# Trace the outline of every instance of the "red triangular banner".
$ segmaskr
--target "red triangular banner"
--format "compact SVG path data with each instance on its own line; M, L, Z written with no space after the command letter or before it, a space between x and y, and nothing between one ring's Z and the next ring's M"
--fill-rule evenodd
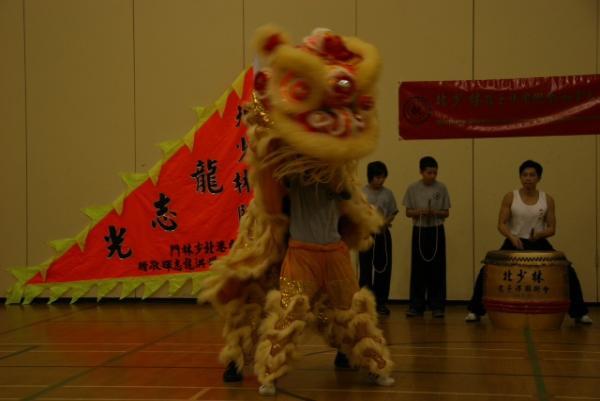
M249 98L252 88L252 71L248 70L239 77L233 87L209 110L200 113L200 120L196 127L182 140L164 145L165 157L149 174L136 174L123 178L129 188L122 197L122 208L119 202L76 239L65 242L69 245L50 262L35 267L10 269L19 281L9 290L7 303L28 302L50 289L50 302L72 289L73 302L96 284L112 289L117 284L123 284L123 297L141 284L146 284L145 297L169 280L198 279L210 269L210 262L228 252L237 234L239 220L252 196L248 182L247 167L242 160L247 147L246 128L241 121L240 104Z

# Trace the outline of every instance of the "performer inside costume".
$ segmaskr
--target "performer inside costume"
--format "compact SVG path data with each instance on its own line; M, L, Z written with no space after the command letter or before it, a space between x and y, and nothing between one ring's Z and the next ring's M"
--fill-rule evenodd
M255 71L254 100L247 108L246 120L249 125L251 179L255 196L242 220L238 237L229 255L217 261L213 268L214 273L200 298L211 301L226 318L224 333L226 345L220 356L223 362L234 362L238 370L249 362L255 346L255 371L261 384L259 392L264 395L275 394L275 381L289 370L302 334L307 326L314 326L323 334L331 345L346 355L351 365L366 368L375 384L390 385L395 382L390 376L393 365L381 331L377 327L374 297L368 289L359 289L348 249L367 249L371 244L371 235L380 231L384 218L366 202L356 179L357 160L373 150L377 142L377 129L374 111L374 86L379 68L379 57L375 48L355 38L341 37L323 29L317 29L297 47L291 46L283 33L275 27L265 27L257 32L255 44L262 66ZM289 218L283 211L283 201L289 198ZM274 278L278 276L279 291Z

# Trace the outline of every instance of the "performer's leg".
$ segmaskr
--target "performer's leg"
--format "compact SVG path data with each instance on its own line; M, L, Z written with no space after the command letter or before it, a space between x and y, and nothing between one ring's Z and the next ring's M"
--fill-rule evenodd
M430 265L430 278L428 290L431 309L434 317L440 318L444 317L445 304L446 298L446 258L445 235L444 226L440 225L437 229L433 228L430 233L431 237L429 239L433 245L432 248L432 255L435 251L435 256Z
M261 319L262 305L254 304L241 304L237 302L232 302L226 306L230 310L226 316L225 325L223 329L223 336L225 340L225 345L219 356L220 361L226 365L226 369L223 375L224 382L234 382L242 380L242 370L244 366L252 361L255 349L256 331Z
M482 267L479 272L476 279L474 287L472 296L467 308L469 313L465 319L468 322L474 322L479 320L481 316L485 315L486 311L483 302L483 292L484 268Z
M317 292L318 286L315 272L322 268L318 253L313 250L311 244L305 244L294 241L290 241L282 267L280 282L280 291L273 291L268 294L265 309L268 315L262 322L260 330L260 338L255 357L255 372L261 385L259 392L264 395L270 395L275 393L274 381L284 375L290 368L288 361L297 357L296 352L297 344L305 328L308 321L314 318L309 312L311 300Z
M320 292L315 298L312 303L312 312L314 315L316 322L316 327L319 333L323 335L330 346L338 350L334 360L334 365L336 369L353 369L348 359L347 355L340 351L340 344L336 343L335 339L332 335L332 323L334 319L333 308L330 303L328 295L324 292Z
M373 286L373 281L372 277L373 271L373 254L375 245L375 241L373 246L367 250L359 253L359 283L360 287L366 287L372 290Z
M391 385L394 381L390 376L393 366L389 351L382 333L378 327L375 309L375 301L372 294L368 291L361 289L353 295L352 306L348 309L336 309L333 320L332 333L340 344L340 350L347 355L351 365L368 369L373 375L378 385Z
M256 350L255 361L255 372L261 385L259 392L264 395L271 395L275 393L274 383L276 379L282 376L290 370L289 360L297 358L296 351L297 345L307 323L309 308L308 296L297 295L289 299L289 304L282 308L282 294L278 291L272 291L267 298L266 310L270 314L264 320L260 327L261 336Z
M260 280L231 281L231 285L226 286L230 291L228 300L223 303L214 302L215 306L224 319L223 336L226 344L220 352L219 360L227 367L222 377L225 382L234 382L243 380L242 371L244 366L252 363L258 336L257 332L261 319L267 289L274 287L275 283L264 278Z
M419 238L418 227L413 226L412 239L411 269L410 284L410 291L409 310L407 314L408 317L419 315L422 315L425 309L425 273L422 258L419 249Z
M375 309L375 301L371 292L364 288L359 290L352 269L349 252L342 242L340 249L327 255L327 261L324 272L326 276L324 282L325 288L334 309L331 325L331 330L328 336L332 344L339 344L340 351L347 355L352 366L367 368L376 378L377 383L381 385L390 385L394 382L390 375L393 365L381 331L377 326L377 319Z
M389 315L390 311L386 306L389 296L391 275L392 263L392 250L391 235L388 229L385 229L381 234L377 236L378 241L375 246L376 248L375 262L374 266L375 270L374 275L374 282L373 291L376 299L377 311L380 314L385 315Z
M569 316L577 320L588 314L588 309L584 302L581 286L576 273L573 267L569 265L568 272L569 287L570 307L568 312ZM581 321L584 323L588 323L586 318L586 321ZM591 323L591 319L589 319L589 323Z

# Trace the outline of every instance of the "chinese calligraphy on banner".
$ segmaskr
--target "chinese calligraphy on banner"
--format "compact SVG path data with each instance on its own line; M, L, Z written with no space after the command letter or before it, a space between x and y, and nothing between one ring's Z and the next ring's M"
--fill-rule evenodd
M28 302L48 290L51 302L64 295L69 295L75 301L95 286L98 299L107 294L118 285L122 285L121 297L125 297L142 284L145 298L169 281L172 294L187 280L193 280L195 290L199 289L200 278L210 269L210 263L229 251L237 234L239 221L252 197L248 179L247 165L242 161L248 147L245 127L241 122L241 104L249 98L252 85L252 70L244 72L211 109L199 111L199 122L183 139L161 145L164 155L163 159L146 174L132 174L123 178L129 189L109 207L88 209L93 223L75 238L55 242L56 256L50 261L39 266L11 269L18 282L9 290L8 303Z
M600 75L583 75L581 76L568 76L514 79L415 82L403 82L399 88L399 132L402 139L441 139L534 136L600 134Z

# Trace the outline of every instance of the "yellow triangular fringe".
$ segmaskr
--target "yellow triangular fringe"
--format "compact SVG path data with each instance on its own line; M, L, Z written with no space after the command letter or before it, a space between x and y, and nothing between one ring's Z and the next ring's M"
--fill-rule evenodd
M231 90L229 90L224 93L221 96L215 103L215 106L218 111L220 116L223 116L226 107L227 101L231 92Z
M75 238L81 251L85 250L84 249L87 236L92 228L91 225L87 225Z
M147 298L153 294L160 288L165 284L166 280L164 279L149 279L151 280L146 280L143 282L144 288L144 292L142 296L142 300Z
M148 174L152 182L155 186L158 185L159 178L162 167L164 161L163 160L159 160L153 167L148 170Z
M202 282L203 278L196 276L194 277L192 277L192 295L195 295L199 292L202 287Z
M202 106L198 106L193 109L195 113L197 118L197 122L201 122L206 108Z
M93 225L95 225L102 219L111 211L115 208L112 204L110 205L93 206L81 209L84 214L90 219Z
M50 258L44 262L38 265L38 270L41 275L43 280L45 281L46 277L46 273L48 269L52 263L55 259L56 258L52 257Z
M192 280L192 290L190 294L194 295L201 289L203 280L211 275L211 272L186 273L151 277L146 279L140 278L120 278L82 282L75 282L36 284L24 287L25 282L39 272L39 267L28 267L20 269L15 275L20 281L9 289L6 304L12 304L26 301L28 303L48 289L50 295L48 303L52 303L71 290L71 304L75 302L96 286L96 297L98 301L104 297L115 288L118 284L122 284L120 300L127 297L141 285L146 286L142 299L148 298L168 281L169 285L168 295L172 296L183 287L188 280Z
M127 187L127 194L129 194L146 181L150 176L146 173L121 173L119 175Z
M244 84L245 80L245 76L250 67L248 67L239 75L233 83L232 86L233 89L239 97L241 97L243 93Z
M43 292L45 288L42 286L34 285L30 285L32 286L26 286L24 290L23 297L23 304L27 305L31 303L34 298L35 298Z
M160 149L163 155L163 160L166 160L170 158L184 143L182 139L177 139L175 140L165 141L158 144L158 146Z
M95 283L94 282L86 283L78 282L76 283L72 283L71 286L72 291L71 292L71 299L70 304L74 304L77 300L87 293Z
M49 242L50 247L54 250L56 254L60 255L67 251L71 246L77 243L77 241L73 238L67 238L65 239L60 239L54 240Z
M48 305L54 302L67 292L69 289L69 287L65 285L56 285L58 286L54 286L50 287L50 296L48 301Z
M189 278L187 277L174 277L170 279L169 280L169 288L168 292L169 296L172 296L176 294L183 286Z
M129 296L133 292L142 284L143 280L141 279L133 279L126 281L122 282L121 290L121 294L119 298L121 300Z
M15 283L8 291L8 293L5 304L12 304L19 303L22 301L24 290L24 285L21 283Z
M97 301L99 301L109 293L119 284L117 281L111 281L113 280L109 281L105 281L99 282L97 286L96 297Z
M123 206L126 195L125 193L121 193L112 203L113 208L114 208L118 215L121 215L123 210Z

